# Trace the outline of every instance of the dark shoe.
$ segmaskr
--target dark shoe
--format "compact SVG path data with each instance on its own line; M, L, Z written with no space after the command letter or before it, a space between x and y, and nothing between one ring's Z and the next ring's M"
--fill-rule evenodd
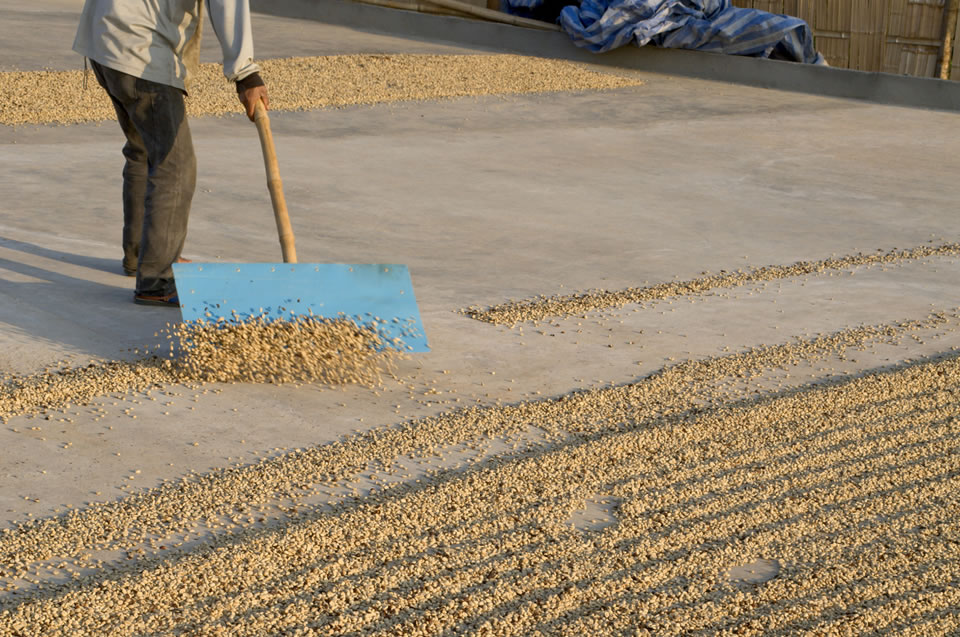
M162 296L149 293L145 294L134 294L134 300L135 304L181 308L178 296L176 293Z

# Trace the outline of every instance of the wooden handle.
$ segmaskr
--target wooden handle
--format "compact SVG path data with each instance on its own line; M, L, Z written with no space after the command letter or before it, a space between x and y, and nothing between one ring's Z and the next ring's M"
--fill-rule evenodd
M561 27L557 24L515 16L487 8L475 6L459 0L424 0L428 3L463 13L481 19L523 27L533 28L543 30L560 31Z
M561 26L554 24L507 14L494 9L480 7L457 0L423 0L423 2L405 2L394 0L353 0L360 3L381 6L396 9L420 11L429 10L430 5L442 7L455 12L484 20L543 30L560 31Z
M257 101L254 113L254 120L258 130L265 166L268 188L270 192L284 263L297 263L294 235L286 206L273 139L267 111L261 99Z

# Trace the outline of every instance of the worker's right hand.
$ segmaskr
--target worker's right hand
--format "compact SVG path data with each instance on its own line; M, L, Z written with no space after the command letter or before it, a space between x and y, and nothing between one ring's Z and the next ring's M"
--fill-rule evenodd
M262 100L266 109L269 110L269 100L267 88L264 84L263 86L256 86L239 92L238 96L246 111L246 113L250 121L254 121L255 107L258 101Z

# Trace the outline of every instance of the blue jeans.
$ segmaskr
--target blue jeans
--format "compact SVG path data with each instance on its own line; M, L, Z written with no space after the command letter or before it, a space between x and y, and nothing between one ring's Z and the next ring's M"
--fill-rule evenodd
M191 203L196 183L196 160L186 114L183 91L174 87L145 80L105 67L92 61L92 66L98 80L112 100L121 127L127 139L122 152L126 160L123 172L123 268L137 271L136 293L161 296L176 293L172 265L180 255L185 240Z

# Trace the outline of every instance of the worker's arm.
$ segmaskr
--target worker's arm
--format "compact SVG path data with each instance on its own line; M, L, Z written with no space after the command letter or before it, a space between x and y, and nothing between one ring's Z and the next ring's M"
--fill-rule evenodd
M258 100L263 99L265 106L269 106L266 87L259 75L259 68L254 61L251 20L248 0L206 0L211 24L222 48L224 76L229 80L237 83L238 96L246 111L249 118L253 120L254 108Z

